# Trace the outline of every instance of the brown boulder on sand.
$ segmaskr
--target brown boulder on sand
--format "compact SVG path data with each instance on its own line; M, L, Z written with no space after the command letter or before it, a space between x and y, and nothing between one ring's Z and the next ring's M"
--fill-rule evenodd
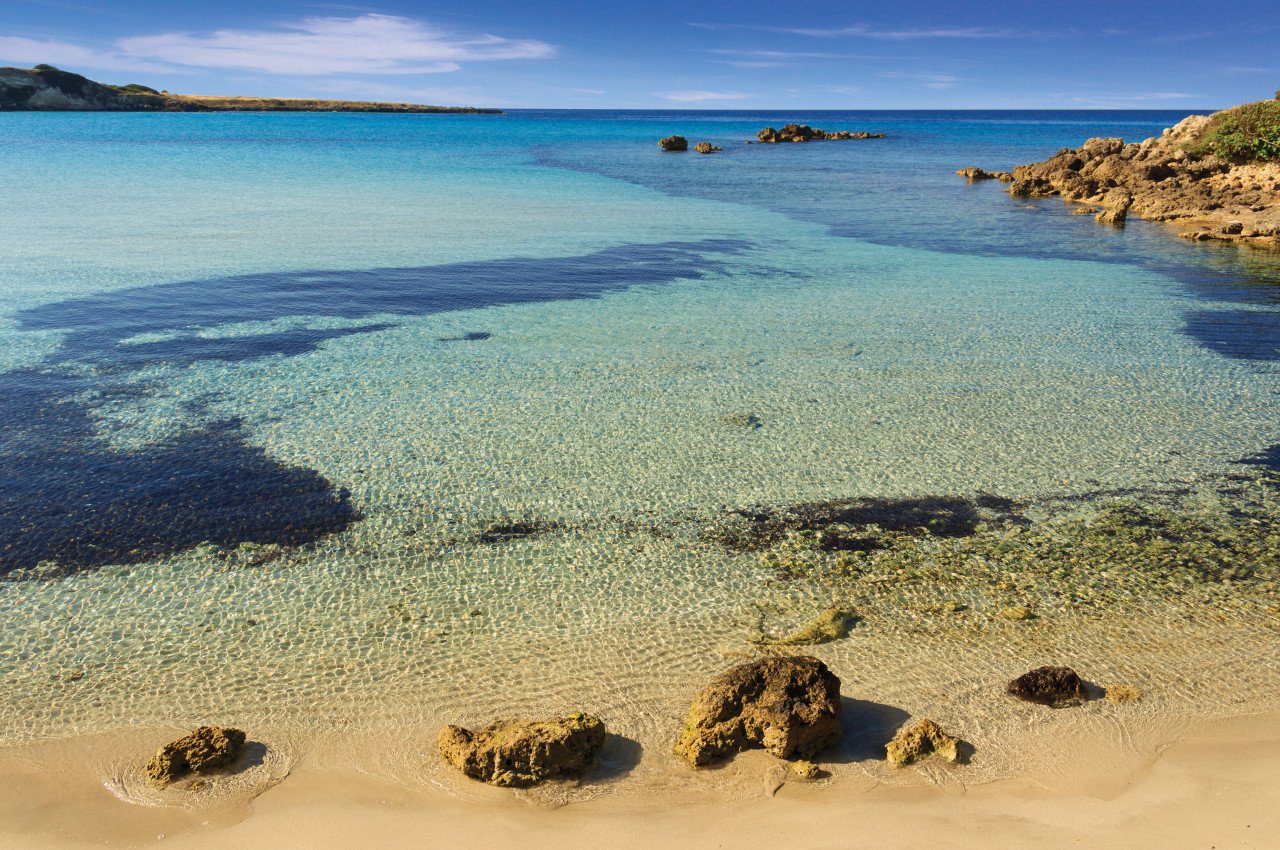
M145 769L148 779L154 784L162 787L190 773L204 774L232 764L239 757L247 738L243 731L233 728L202 726L186 736L163 747L147 764Z
M731 669L712 681L692 704L683 732L675 746L676 753L697 768L749 748L761 747L781 759L809 759L841 741L840 707L840 680L818 659L805 656L763 658Z
M954 763L959 760L958 739L949 735L936 723L929 719L924 719L909 727L903 727L886 746L887 761L898 767L907 765L932 753L936 753L949 762Z
M660 140L657 144L665 151L688 151L688 142L684 136L674 135Z
M1077 705L1084 701L1084 685L1077 673L1069 667L1042 666L1020 676L1009 683L1006 690L1009 694L1025 701L1046 705L1056 708Z
M606 732L603 722L589 714L577 713L543 721L499 721L475 732L453 725L442 727L438 737L439 751L448 762L471 778L501 787L528 787L548 780L577 777L593 764L605 742Z

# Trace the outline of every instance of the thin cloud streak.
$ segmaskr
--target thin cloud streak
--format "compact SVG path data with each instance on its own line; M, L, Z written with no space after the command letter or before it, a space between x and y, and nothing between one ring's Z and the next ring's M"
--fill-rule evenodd
M974 39L1032 37L1042 34L1008 29L991 29L979 27L943 27L908 30L878 30L864 24L830 28L790 27L690 22L690 26L711 30L741 29L824 38L856 37L886 40L949 39Z
M685 91L657 92L656 96L673 102L688 103L721 100L738 100L749 99L752 95L746 93L733 91L727 92L721 92L697 90Z

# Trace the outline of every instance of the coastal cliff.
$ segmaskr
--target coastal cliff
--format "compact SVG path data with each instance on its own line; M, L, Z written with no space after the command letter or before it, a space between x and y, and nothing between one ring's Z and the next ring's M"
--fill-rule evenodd
M1091 138L1077 149L1063 149L1045 161L1015 167L1008 192L1018 197L1060 196L1065 200L1099 206L1098 221L1121 224L1129 213L1151 221L1175 222L1186 229L1179 234L1188 239L1234 241L1270 248L1280 246L1280 104L1279 100L1247 104L1208 115L1191 115L1159 136L1128 145L1120 138Z
M200 112L223 111L293 111L499 114L502 110L395 103L278 98L226 97L172 94L137 84L114 86L96 82L82 76L47 65L38 65L30 69L8 67L0 68L0 111L165 111Z

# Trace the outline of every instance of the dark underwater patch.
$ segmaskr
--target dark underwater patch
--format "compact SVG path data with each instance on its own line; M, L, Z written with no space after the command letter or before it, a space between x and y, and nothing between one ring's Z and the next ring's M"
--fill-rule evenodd
M1264 310L1224 309L1216 310L1188 311L1185 315L1184 332L1201 345L1225 357L1244 360L1271 361L1280 360L1280 312Z
M921 533L943 538L959 538L973 535L983 523L1020 524L1025 520L1017 513L1018 505L1009 499L986 494L979 494L972 497L948 496L905 498L860 498L736 510L704 531L704 539L735 551L756 551L772 547L794 532L820 532L818 547L828 551L866 551L879 548L879 541L865 532L872 529L881 532Z
M237 336L204 336L199 331L229 324L323 317L356 320L392 316L419 316L446 310L593 297L634 286L700 278L724 263L714 255L742 252L748 244L730 239L623 246L580 256L500 260L413 268L277 273L179 282L122 290L35 307L16 314L20 329L64 332L63 345L36 367L0 374L0 576L56 561L55 575L112 564L140 563L190 549L205 541L231 548L243 543L301 545L342 530L361 518L348 493L312 469L280 463L252 444L238 418L208 419L208 404L192 404L191 415L197 423L162 441L127 450L119 449L98 433L99 405L124 398L143 403L150 389L137 372L156 363L185 366L204 361L243 362L270 356L293 357L313 351L329 340L393 328L387 320L339 329L298 327ZM125 343L138 336L163 337L155 342Z
M272 321L292 317L319 317L355 320L379 316L422 316L445 311L503 305L592 298L634 286L700 278L724 264L714 256L741 253L749 244L741 240L725 240L628 245L577 256L542 258L517 258L417 267L270 273L178 282L119 290L40 306L18 312L14 317L22 330L60 331L66 334L60 351L49 361L118 362L127 349L152 347L158 361L171 354L182 362L194 361L205 343L211 359L227 359L230 345L235 359L243 359L258 344L262 356L274 353L305 353L298 331L239 337L234 341L196 339L194 332L229 324ZM185 341L165 350L166 343L122 346L123 341L140 335L181 332ZM385 324L337 331L312 331L341 335L384 329Z

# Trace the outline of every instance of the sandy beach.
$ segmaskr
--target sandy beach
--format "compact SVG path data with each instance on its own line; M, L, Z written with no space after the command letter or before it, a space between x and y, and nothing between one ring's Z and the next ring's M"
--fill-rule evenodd
M0 805L0 846L15 848L143 847L218 848L470 847L517 846L533 848L765 847L820 848L922 847L1265 848L1280 846L1280 714L1235 717L1188 728L1155 753L1133 750L1134 741L1080 740L1073 763L1045 766L1039 775L966 787L962 768L919 771L916 783L889 787L870 779L812 784L784 781L777 762L760 752L742 754L732 765L740 786L754 776L758 792L732 801L688 796L650 801L613 796L562 806L515 792L476 786L466 800L437 789L415 788L324 764L319 758L300 758L288 777L247 804L197 812L133 805L115 798L93 771L93 740L50 742L0 752L0 783L13 790ZM1125 768L1100 753L1131 748L1131 763Z

